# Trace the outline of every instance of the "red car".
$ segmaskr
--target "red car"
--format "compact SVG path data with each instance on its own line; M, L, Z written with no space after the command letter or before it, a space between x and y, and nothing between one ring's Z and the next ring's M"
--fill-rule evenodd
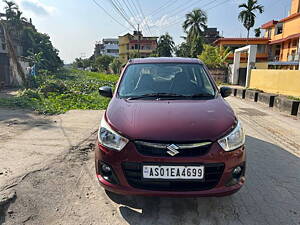
M114 93L110 87L102 87L98 90L102 96L111 97L111 101L102 119L99 130L97 146L95 154L96 172L98 180L105 189L112 192L125 195L136 195L186 197L191 196L222 196L232 194L239 190L245 182L245 135L240 122L227 102L223 99L231 94L231 88L223 87L219 90L204 64L197 59L181 58L147 58L130 60L124 69Z

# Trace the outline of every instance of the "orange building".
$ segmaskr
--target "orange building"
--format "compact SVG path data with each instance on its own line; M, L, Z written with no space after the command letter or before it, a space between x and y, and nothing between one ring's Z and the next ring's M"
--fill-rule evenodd
M234 56L234 50L243 47L247 45L257 45L257 50L256 61L259 62L266 62L268 59L268 48L269 38L248 38L250 39L244 38L220 38L214 42L215 45L220 46L227 48L228 46L231 50L232 52L233 53L229 55L228 60L232 62L233 62ZM247 61L247 57L246 53L242 53L244 54L241 54L241 62L245 62Z
M291 0L291 9L288 16L280 20L272 20L262 25L261 28L265 30L264 37L260 38L221 38L215 41L214 44L220 46L229 47L233 51L236 49L243 47L247 45L257 45L257 53L256 62L265 62L266 66L270 68L285 69L300 69L299 63L300 49L300 0ZM246 54L241 54L241 62L246 62ZM229 61L233 61L234 56L232 53L229 57Z
M269 46L269 65L285 67L291 68L298 68L299 64L300 44L300 0L292 0L291 4L291 8L289 16L278 21L274 20L268 22L260 27L266 31L264 37L270 39Z

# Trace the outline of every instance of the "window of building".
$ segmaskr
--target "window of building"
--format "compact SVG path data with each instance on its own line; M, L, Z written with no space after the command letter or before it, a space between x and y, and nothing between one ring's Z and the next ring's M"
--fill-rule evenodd
M6 44L2 44L2 49L5 50L6 50Z
M275 35L282 34L283 32L283 24L282 23L278 23L275 28Z
M267 33L268 31L268 38L271 38L272 30L273 29L268 29Z
M298 43L297 44L297 39L295 39L294 41L293 39L292 46L295 47L296 47Z

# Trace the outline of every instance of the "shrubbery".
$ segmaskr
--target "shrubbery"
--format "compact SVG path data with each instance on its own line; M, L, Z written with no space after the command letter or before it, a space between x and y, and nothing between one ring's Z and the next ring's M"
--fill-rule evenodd
M0 105L11 107L15 107L28 108L44 114L57 114L65 112L72 109L90 109L94 110L101 109L105 109L109 103L109 99L99 96L98 92L98 88L105 85L114 86L119 77L116 75L111 75L75 70L70 70L66 71L60 71L59 73L52 75L45 75L36 77L32 83L32 88L22 90L17 97L14 97L6 99L0 99Z

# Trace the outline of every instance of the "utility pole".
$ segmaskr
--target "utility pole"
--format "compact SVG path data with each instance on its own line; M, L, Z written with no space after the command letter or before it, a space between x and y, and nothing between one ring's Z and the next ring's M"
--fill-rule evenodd
M138 36L138 54L140 54L140 37L141 39L140 34L139 28L140 24L138 24L138 32L137 30ZM139 57L140 57L140 56L139 55Z

